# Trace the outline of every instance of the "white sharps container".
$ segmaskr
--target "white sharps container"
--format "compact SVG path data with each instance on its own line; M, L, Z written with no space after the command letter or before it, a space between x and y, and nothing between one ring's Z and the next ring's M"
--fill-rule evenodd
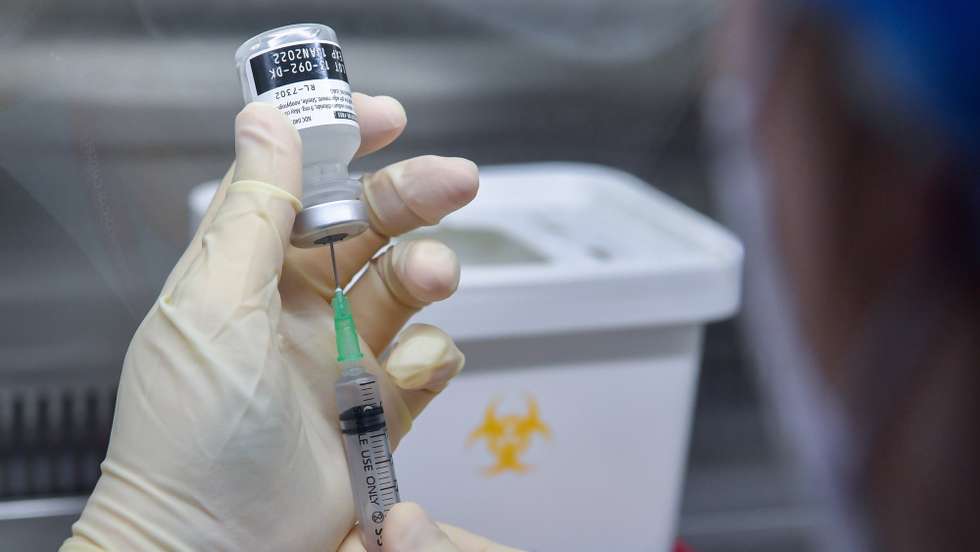
M742 249L737 239L716 224L626 173L598 166L563 162L481 168L481 189L476 200L435 227L415 232L411 237L431 236L447 243L458 253L463 267L459 290L450 300L427 307L414 321L438 325L455 338L468 359L465 369L420 416L395 453L401 498L422 504L435 519L457 525L510 545L536 551L669 551L674 539L705 323L731 316L738 307ZM192 233L214 192L215 182L197 188L191 195Z
M738 241L721 227L628 174L598 166L577 164L537 164L483 168L478 199L431 230L416 233L440 238L458 251L463 267L459 291L451 299L427 308L415 321L437 324L453 336L468 359L464 371L422 414L395 454L402 499L420 503L437 519L480 533L510 545L537 551L669 551L674 540L705 323L731 316L738 306L742 249Z

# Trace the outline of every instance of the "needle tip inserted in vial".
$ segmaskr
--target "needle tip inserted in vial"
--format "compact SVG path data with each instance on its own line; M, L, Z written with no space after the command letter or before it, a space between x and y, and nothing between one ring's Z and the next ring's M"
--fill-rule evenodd
M337 266L334 241L332 239L329 243L331 257L331 261L334 278L334 284L338 290L341 288L339 279Z

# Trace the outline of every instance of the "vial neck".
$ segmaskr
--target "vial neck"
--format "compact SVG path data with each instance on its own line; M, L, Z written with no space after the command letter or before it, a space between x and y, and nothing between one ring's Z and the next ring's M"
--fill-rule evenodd
M304 190L312 190L321 188L326 186L333 182L349 179L349 173L347 163L323 163L303 167Z
M355 199L359 194L359 182L350 178L346 163L324 163L303 167L303 203L305 207L333 201Z

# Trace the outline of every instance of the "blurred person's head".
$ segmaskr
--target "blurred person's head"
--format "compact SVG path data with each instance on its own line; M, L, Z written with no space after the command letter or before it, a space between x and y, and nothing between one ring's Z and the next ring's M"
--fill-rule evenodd
M747 318L761 354L773 351L763 372L781 412L798 421L790 425L814 469L826 471L817 484L834 484L839 507L852 519L831 530L857 533L848 546L891 550L970 549L980 546L980 529L972 522L980 504L980 451L973 424L980 419L980 187L980 71L975 67L980 51L980 3L897 0L749 0L735 3L721 32L708 113L719 147L718 192L746 238L748 259ZM788 346L765 343L785 337L802 337Z

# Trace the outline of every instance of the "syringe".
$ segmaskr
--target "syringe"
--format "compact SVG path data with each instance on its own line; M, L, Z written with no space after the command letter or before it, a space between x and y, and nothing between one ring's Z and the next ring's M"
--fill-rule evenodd
M382 547L382 524L388 512L399 500L398 487L391 455L386 423L377 379L362 367L362 355L350 306L339 285L332 301L338 356L342 371L335 386L336 400L357 516L364 546L368 552L380 552ZM336 282L336 267L332 242L330 242Z

